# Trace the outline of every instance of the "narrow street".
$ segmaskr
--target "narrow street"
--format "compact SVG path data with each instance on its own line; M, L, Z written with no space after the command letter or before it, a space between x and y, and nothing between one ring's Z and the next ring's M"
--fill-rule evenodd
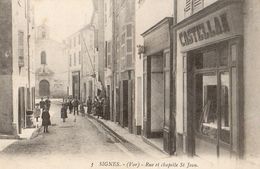
M50 112L52 125L49 128L49 133L43 133L43 129L41 129L38 136L30 140L21 140L17 141L6 148L1 152L1 157L5 158L9 160L12 159L28 157L32 157L36 159L51 159L52 157L57 158L57 157L62 158L70 157L74 159L75 158L92 159L99 160L104 159L108 160L118 159L118 157L128 159L132 157L131 153L126 149L127 145L123 146L118 140L113 137L100 126L92 121L86 117L82 117L81 115L77 116L77 120L75 123L73 114L68 114L68 118L64 124L60 118L60 105L57 101L52 103ZM135 156L142 155L140 152L134 152ZM134 151L133 149L129 151Z

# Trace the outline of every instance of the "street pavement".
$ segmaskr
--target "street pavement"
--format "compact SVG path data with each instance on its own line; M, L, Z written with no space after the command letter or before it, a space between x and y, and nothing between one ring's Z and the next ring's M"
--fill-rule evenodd
M57 163L68 164L64 166L69 166L72 164L83 164L78 162L82 161L87 166L91 166L92 164L97 164L104 160L117 160L126 160L145 156L142 152L132 149L131 152L115 138L106 131L99 125L90 120L86 117L76 116L76 122L74 122L74 116L68 113L68 118L64 124L60 118L60 111L61 105L57 100L56 102L52 103L50 111L52 124L49 128L49 133L43 133L43 129L41 129L38 136L32 139L26 140L18 140L7 147L0 152L0 163L5 164L5 168L20 166L24 166L28 168L32 167L33 169L35 163L45 165L47 159L47 164L53 162L56 166ZM23 163L29 160L31 163ZM16 163L10 163L10 161L16 161ZM15 166L8 166L13 164Z

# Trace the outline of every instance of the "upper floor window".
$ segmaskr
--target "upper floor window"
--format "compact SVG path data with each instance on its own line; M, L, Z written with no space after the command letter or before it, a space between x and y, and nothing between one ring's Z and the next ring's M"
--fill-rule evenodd
M24 32L20 31L18 33L18 55L19 63L18 61L19 67L23 67L24 65Z
M195 13L203 8L204 4L204 0L186 0L186 4L184 9L185 15L186 17L191 15L191 14Z
M47 64L46 59L46 53L47 52L43 51L41 53L41 64L45 64L43 65Z

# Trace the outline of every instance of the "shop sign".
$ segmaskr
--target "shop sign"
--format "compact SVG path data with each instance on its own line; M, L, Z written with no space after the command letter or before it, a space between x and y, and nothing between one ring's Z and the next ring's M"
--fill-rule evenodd
M236 3L227 6L221 9L210 14L205 14L205 16L196 20L194 17L187 18L187 23L190 19L194 20L191 23L187 24L183 27L179 28L177 31L178 44L182 52L188 51L194 49L220 41L234 37L243 35L243 22L241 21L242 15L241 10L242 10L240 5Z
M230 32L230 28L228 18L227 20L227 15L228 14L224 13L214 17L210 20L207 20L204 22L191 27L185 31L180 32L179 35L179 39L182 46L187 46L197 42L212 38L220 35L224 33L226 33Z

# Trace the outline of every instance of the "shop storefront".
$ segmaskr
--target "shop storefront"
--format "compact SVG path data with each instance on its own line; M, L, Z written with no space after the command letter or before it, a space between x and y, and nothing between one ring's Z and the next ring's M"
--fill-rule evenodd
M243 43L241 13L241 5L237 0L236 2L220 3L216 3L211 6L206 8L194 15L177 24L175 28L177 40L177 92L177 135L182 145L179 145L185 153L198 156L210 156L221 157L225 156L240 155L242 151L242 141L243 130L241 122L243 117L241 99L242 101L242 80L243 76L242 69L242 47Z
M174 133L175 129L173 124L173 120L172 105L170 100L176 100L172 96L173 85L171 73L172 67L172 50L173 38L169 35L171 35L171 27L173 22L173 18L169 17L170 18L165 18L142 34L144 41L144 45L145 51L143 61L143 101L144 105L143 114L143 126L142 133L146 141L148 141L167 153L171 154L175 151L174 142Z

